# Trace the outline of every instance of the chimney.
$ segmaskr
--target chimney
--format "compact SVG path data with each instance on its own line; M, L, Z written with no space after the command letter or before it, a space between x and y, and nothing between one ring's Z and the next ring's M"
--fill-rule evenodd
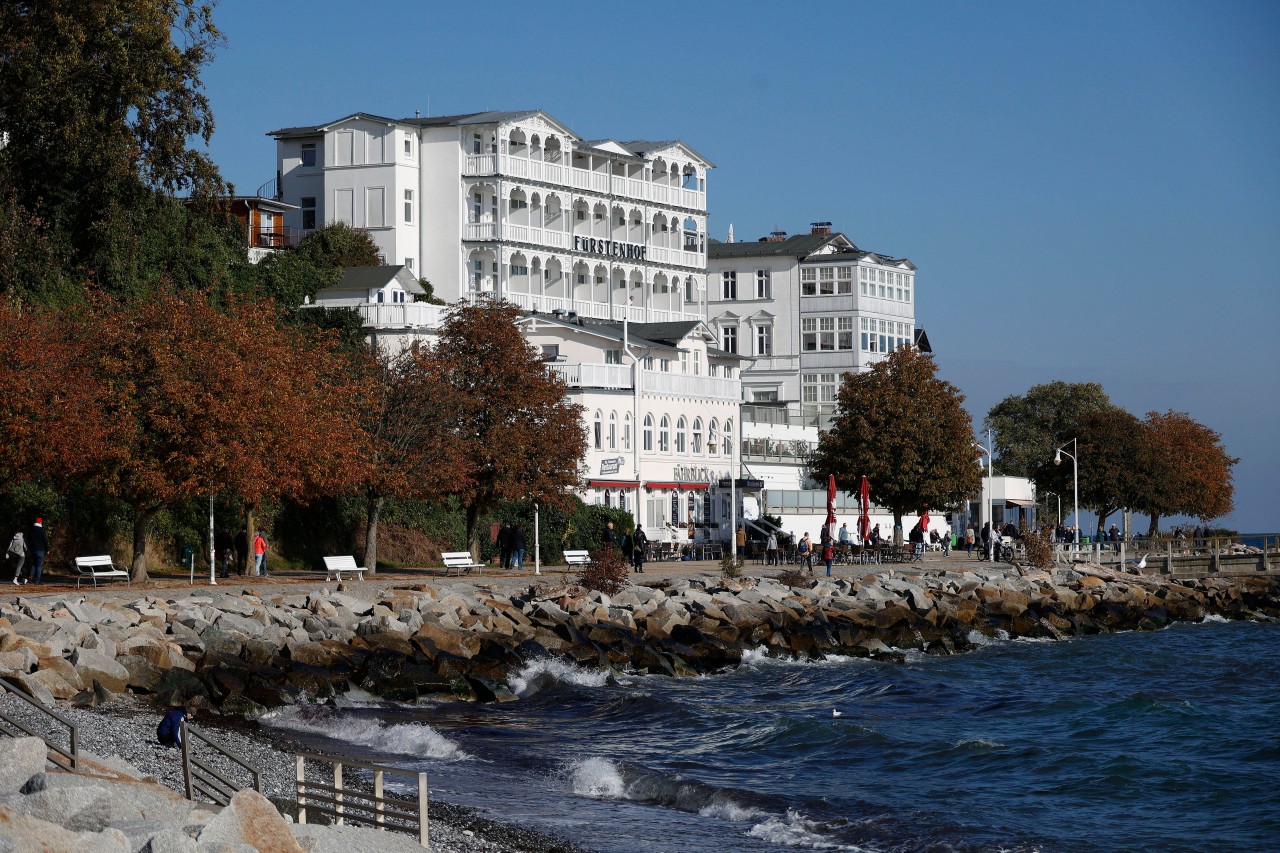
M779 230L775 230L768 236L760 238L759 242L781 242L787 240L787 232Z
M832 223L828 221L826 222L815 222L811 223L811 235L820 236L829 236L831 232Z

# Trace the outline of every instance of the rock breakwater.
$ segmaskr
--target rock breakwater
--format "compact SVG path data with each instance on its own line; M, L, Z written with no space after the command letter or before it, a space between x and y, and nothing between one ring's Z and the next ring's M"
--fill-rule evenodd
M358 584L295 594L196 591L167 598L148 595L131 601L90 594L33 595L0 604L0 673L48 705L59 699L90 706L127 690L169 704L192 701L230 713L256 715L270 708L341 693L353 685L388 699L407 701L438 694L484 701L513 700L508 676L529 660L548 656L588 667L672 675L705 673L736 665L746 650L764 647L770 655L812 658L830 654L895 658L912 649L934 654L961 653L989 636L1062 638L1105 631L1157 629L1175 620L1198 620L1212 614L1233 619L1268 619L1280 616L1280 578L1273 575L1176 581L1155 575L1129 575L1093 567L1020 572L986 567L905 575L886 570L862 579L796 579L789 585L776 578L683 578L629 587L613 597L564 585L505 589L499 584L418 584L379 589Z

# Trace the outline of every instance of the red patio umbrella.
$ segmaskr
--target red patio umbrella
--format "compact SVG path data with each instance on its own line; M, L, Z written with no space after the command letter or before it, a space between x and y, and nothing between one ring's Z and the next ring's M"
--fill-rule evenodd
M869 535L871 527L869 515L869 483L868 479L865 475L861 477L860 494L860 501L861 513L859 518L860 534L864 543Z
M928 533L930 519L928 509L929 504L924 504L924 508L919 519L922 531Z
M834 474L829 475L827 494L827 520L828 541L834 542L836 537L836 523L837 523L835 506L836 502L836 492L837 488Z

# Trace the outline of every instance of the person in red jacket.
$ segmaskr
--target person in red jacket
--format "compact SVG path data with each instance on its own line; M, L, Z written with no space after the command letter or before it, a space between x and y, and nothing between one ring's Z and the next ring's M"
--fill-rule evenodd
M260 531L257 531L254 536L253 543L253 552L255 556L255 576L261 576L265 575L265 562L267 547L265 539Z

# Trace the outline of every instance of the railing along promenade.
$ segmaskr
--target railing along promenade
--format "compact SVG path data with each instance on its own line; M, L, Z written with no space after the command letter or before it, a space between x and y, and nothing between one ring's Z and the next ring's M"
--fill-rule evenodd
M1054 543L1054 558L1060 562L1088 562L1114 568L1132 570L1145 560L1142 570L1148 573L1158 573L1178 577L1237 576L1280 571L1280 533L1233 535L1232 536L1139 538L1114 542L1104 541L1079 544Z

